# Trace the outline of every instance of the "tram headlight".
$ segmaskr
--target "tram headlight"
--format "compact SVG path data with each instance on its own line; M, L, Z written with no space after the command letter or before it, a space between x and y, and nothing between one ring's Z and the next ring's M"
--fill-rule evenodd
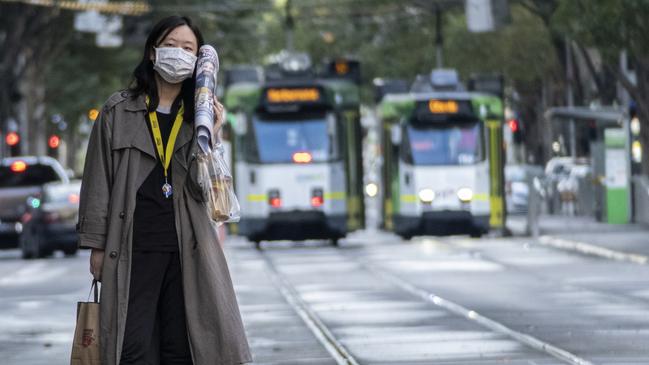
M473 197L473 193L472 189L468 188L460 188L457 192L458 199L463 203L468 203L472 201Z
M372 183L368 183L365 187L365 192L367 196L373 198L374 196L375 198L378 193L378 187L376 183L370 182Z
M432 203L432 202L435 198L435 192L431 189L428 188L420 190L418 195L421 202L428 204Z

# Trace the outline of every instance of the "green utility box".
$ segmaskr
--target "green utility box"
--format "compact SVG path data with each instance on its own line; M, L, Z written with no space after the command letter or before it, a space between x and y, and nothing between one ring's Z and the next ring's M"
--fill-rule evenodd
M606 206L605 211L606 222L613 224L623 224L628 223L630 219L629 212L629 200L630 196L629 183L629 170L628 155L626 151L626 136L624 130L616 128L614 129L605 129L604 137L605 147L605 202Z

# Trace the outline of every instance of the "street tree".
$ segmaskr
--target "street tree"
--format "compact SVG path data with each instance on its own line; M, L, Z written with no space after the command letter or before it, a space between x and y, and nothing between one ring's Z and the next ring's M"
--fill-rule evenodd
M65 22L65 18L61 16L62 12L58 9L54 8L32 6L20 3L11 3L1 2L0 7L0 79L2 83L0 90L0 130L6 131L9 126L9 121L14 120L20 125L27 126L43 119L45 111L42 106L45 98L45 86L43 70L49 62L57 56L69 35L61 25ZM34 132L25 137L22 149L27 142L35 143L38 139L39 128L23 128L21 132Z

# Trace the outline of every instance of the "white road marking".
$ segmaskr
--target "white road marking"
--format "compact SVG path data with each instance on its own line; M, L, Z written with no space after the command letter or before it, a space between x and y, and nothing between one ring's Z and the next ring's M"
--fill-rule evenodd
M0 286L22 286L32 284L45 282L53 278L55 278L65 273L67 269L64 267L54 267L48 266L46 262L37 262L29 264L6 276L0 278Z

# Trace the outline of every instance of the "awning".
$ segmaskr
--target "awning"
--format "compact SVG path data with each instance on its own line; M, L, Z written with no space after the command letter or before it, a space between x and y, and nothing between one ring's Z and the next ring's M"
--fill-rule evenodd
M624 110L612 107L601 107L597 108L583 107L552 107L547 110L544 115L546 119L550 120L555 119L560 119L573 120L577 122L592 121L596 121L597 125L601 127L621 127L624 119L628 116Z

